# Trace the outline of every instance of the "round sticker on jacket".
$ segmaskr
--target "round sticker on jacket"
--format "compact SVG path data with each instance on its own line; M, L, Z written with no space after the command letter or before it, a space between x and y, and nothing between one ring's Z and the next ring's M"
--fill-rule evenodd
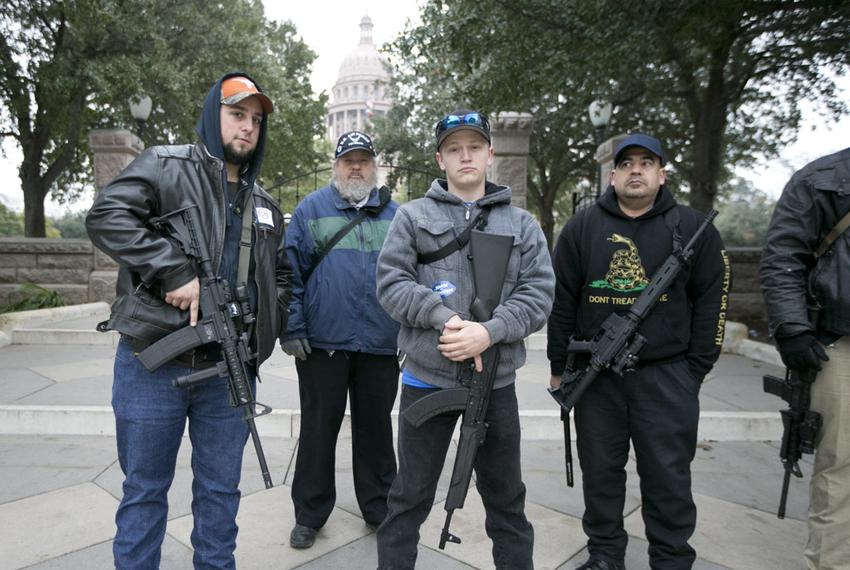
M452 283L448 281L438 281L433 284L432 289L433 291L438 293L442 298L448 297L456 291L456 286Z

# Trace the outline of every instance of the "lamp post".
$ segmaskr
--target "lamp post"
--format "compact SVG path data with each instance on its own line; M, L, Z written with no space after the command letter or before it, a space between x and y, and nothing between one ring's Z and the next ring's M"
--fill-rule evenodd
M609 123L611 117L613 106L608 100L594 100L589 106L588 111L591 122L595 130L595 141L597 150L604 140L606 127ZM601 164L597 160L597 176L595 197L598 198L602 192L603 186Z
M152 110L152 99L148 96L142 96L140 97L133 97L129 99L129 104L131 113L138 126L137 136L141 139L144 130L145 124Z

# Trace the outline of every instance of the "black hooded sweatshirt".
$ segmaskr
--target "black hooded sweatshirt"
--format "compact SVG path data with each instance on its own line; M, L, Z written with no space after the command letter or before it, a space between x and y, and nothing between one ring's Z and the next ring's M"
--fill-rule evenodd
M676 206L679 210L682 245L686 244L705 218L704 214L685 206L678 206L666 187L662 185L652 209L636 218L628 217L619 207L614 189L610 186L594 206L580 211L570 219L561 232L552 257L557 282L554 305L548 324L548 355L552 374L559 376L564 372L567 357L566 348L571 334L581 339L591 339L610 312L625 313L673 250L673 235L664 214ZM648 340L640 355L640 364L686 359L691 373L701 382L719 356L723 339L730 281L728 258L717 230L710 225L696 243L690 262L651 311L638 330Z
M269 115L264 112L257 144L250 161L244 165L240 172L236 196L225 196L225 202L228 206L226 214L226 224L223 250L218 275L231 284L236 284L237 278L239 248L242 226L242 213L245 198L253 187L262 165ZM256 81L245 73L235 72L223 75L210 89L204 101L203 110L196 126L196 131L208 153L212 156L222 160L222 188L227 192L228 185L226 170L224 166L224 151L221 135L220 113L221 103L221 83L231 76L242 76L248 78L261 90ZM249 289L252 305L256 307L256 288L252 279L248 279Z

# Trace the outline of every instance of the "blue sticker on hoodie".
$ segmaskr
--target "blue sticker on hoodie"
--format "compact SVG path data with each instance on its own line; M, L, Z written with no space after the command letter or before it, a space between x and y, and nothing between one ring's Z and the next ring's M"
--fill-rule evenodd
M433 284L432 289L433 291L438 293L442 298L448 297L456 291L456 286L452 283L448 281L438 281Z

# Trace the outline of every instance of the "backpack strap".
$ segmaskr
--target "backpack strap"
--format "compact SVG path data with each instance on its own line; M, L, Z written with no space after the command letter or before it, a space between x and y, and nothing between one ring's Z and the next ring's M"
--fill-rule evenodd
M480 212L464 230L463 232L454 239L435 251L418 254L417 258L418 264L429 264L438 261L463 248L468 242L470 238L472 230L476 229L482 232L486 225L490 210L489 205Z

